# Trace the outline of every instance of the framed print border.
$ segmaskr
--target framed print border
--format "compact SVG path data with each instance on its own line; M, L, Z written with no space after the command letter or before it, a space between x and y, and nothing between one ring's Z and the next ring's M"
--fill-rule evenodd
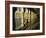
M44 35L45 33L45 7L44 3L40 3L30 2L24 2L12 1L5 1L5 37L14 37L23 36L27 36L40 35ZM42 25L42 32L40 33L29 33L17 34L10 34L10 4L14 4L27 5L35 5L42 6L43 10L42 9L43 14L42 19L43 20Z

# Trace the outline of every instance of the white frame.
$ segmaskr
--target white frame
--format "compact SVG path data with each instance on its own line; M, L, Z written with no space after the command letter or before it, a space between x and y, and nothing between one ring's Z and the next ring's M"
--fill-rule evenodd
M29 33L42 33L42 25L43 19L42 21L43 16L42 18L43 14L42 10L43 10L42 6L36 5L24 5L14 4L10 4L10 34L18 34ZM12 26L12 7L22 7L33 8L40 8L40 30L30 30L18 31L13 31L12 28L13 24Z

